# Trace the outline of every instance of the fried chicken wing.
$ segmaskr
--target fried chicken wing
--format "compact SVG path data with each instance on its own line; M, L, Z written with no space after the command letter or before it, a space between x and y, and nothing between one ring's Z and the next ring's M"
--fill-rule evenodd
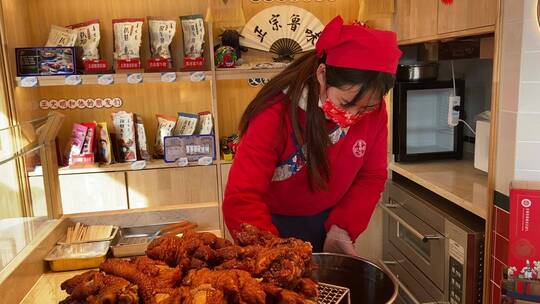
M137 257L130 260L116 259L111 259L107 260L100 265L100 269L106 273L123 278L138 285L140 280L152 281L156 288L170 288L178 286L181 280L181 274L179 268L171 268L163 262L150 259L150 258L144 256L142 257Z
M188 295L183 300L182 304L227 304L224 293L220 290L213 287L209 284L202 284L190 290Z
M256 227L249 224L241 224L241 230L235 234L238 243L240 246L259 245L265 246L269 242L278 238L278 237L269 232L261 230Z
M173 289L181 283L181 274L180 269L168 267L164 262L153 260L147 257L137 257L130 260L116 259L111 259L107 260L100 265L100 269L106 273L120 277L138 285L139 289L139 294L145 303L160 303L170 297L175 297Z
M316 282L310 278L302 278L298 287L298 292L304 295L309 298L317 298L319 295L319 291L317 282Z
M303 295L287 289L285 289L270 283L263 283L264 290L267 294L267 304L304 304L311 302L303 296Z
M207 284L211 285L212 287L222 291L227 296L230 303L260 304L264 304L265 302L266 295L262 287L256 279L255 279L247 272L239 270L215 270L213 271L206 268L203 269L191 271L185 279L183 284L190 286L195 287Z
M70 296L60 303L114 304L116 303L123 304L135 304L139 303L138 292L137 286L124 279L108 275L95 271L89 271L67 280L61 284L61 288L67 291Z

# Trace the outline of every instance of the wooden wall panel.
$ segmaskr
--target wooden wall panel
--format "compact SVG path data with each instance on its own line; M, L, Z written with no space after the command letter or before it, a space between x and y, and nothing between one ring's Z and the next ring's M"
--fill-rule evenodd
M127 182L130 208L141 208L154 207L192 203L218 202L218 183L217 166L212 165L210 166L204 166L180 168L163 170L151 170L133 171L127 172Z
M241 116L247 106L256 95L260 88L260 86L256 87L252 87L249 85L247 80L223 80L217 82L218 101L219 127L219 132L220 136L228 136L238 132L237 131Z
M99 211L128 209L126 190L125 177L125 172L110 172L106 173L79 174L71 175L59 175L62 200L63 214L82 213Z
M277 5L292 5L306 9L316 16L325 24L337 15L341 15L345 20L351 22L357 20L359 9L359 0L338 0L332 1L324 0L316 1L318 0L304 1L306 0L290 1L286 0L282 1L277 1L275 0L270 2L264 1L259 1L255 2L250 0L243 0L243 7L246 20L248 20L258 12L266 8Z

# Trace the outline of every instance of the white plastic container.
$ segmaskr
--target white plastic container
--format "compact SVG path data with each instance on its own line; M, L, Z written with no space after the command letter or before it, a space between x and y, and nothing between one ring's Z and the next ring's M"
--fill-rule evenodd
M475 152L474 155L474 168L487 172L488 170L489 157L489 153L490 121L477 120L476 125Z

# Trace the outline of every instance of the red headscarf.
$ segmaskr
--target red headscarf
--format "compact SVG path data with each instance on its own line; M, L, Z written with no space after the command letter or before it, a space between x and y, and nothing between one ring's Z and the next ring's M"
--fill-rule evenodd
M337 16L326 25L319 38L316 45L316 52L320 58L326 53L326 64L337 67L349 68L384 72L395 74L397 69L398 61L402 54L397 45L397 40L395 32L371 29L361 24L345 25L341 16Z

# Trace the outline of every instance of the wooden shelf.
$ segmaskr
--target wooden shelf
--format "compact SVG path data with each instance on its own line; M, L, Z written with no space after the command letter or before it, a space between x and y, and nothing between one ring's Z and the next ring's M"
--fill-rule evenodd
M284 70L284 68L259 69L258 69L237 67L238 68L220 68L216 69L216 80L233 80L259 78L271 78L275 76Z
M389 168L393 171L409 179L458 205L484 219L487 219L489 206L487 198L487 175L485 172L475 169L472 161L466 160L450 160L448 161L437 161L417 163L391 163Z
M233 160L222 160L224 159L220 160L220 164L232 164L233 162Z
M109 165L97 164L93 165L89 165L82 167L61 167L58 171L60 175L79 174L111 172L137 171L142 170L158 169L179 168L184 168L179 166L174 163L165 163L164 160L151 160L146 162L146 166L142 169L134 169L131 167L132 163L117 163ZM28 172L28 176L42 176L42 172ZM196 162L192 162L186 167L196 167L201 166ZM210 165L215 165L218 163L215 161Z
M68 86L65 82L67 76L37 76L38 82L37 86ZM191 77L193 73L203 72L205 76L204 80L212 80L212 73L209 71L183 71L181 72L176 72L176 81L193 81ZM143 75L143 79L142 83L159 83L164 82L161 78L162 73L156 72L150 73L140 73ZM93 75L80 75L82 79L82 83L78 85L98 85L98 79L99 75L91 74ZM114 82L110 85L119 84L127 84L128 82L127 78L129 74L122 74L110 73L114 78ZM17 86L24 87L22 84L22 79L27 77L17 77L16 80Z
M272 78L284 70L284 68L256 69L251 68L232 68L228 69L224 68L216 69L216 80L236 80L258 78ZM67 76L36 76L38 81L37 87L60 86L68 86L65 81ZM191 72L176 72L176 81L193 81L190 76L196 72L204 72L205 76L205 80L212 80L213 76L211 71L195 71ZM140 73L143 75L143 79L142 83L159 83L164 82L161 78L162 73ZM98 75L93 74L91 75L80 75L82 79L82 83L78 85L98 85ZM129 83L127 79L129 74L122 74L110 73L114 78L114 82L110 85L119 84L125 84ZM17 77L16 82L18 87L25 87L22 83L22 79L28 77Z

